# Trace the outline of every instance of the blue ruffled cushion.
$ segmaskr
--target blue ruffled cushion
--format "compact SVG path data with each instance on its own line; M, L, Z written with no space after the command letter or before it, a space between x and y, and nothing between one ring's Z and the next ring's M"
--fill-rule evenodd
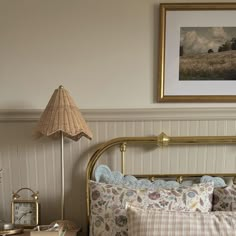
M226 185L225 180L220 177L214 177L206 175L205 175L201 177L200 180L201 183L213 182L214 183L214 187L225 187Z
M109 167L105 165L99 165L95 170L95 180L98 182L109 184L113 184L131 188L136 189L147 189L145 188L152 189L165 188L167 189L174 188L182 186L190 186L194 183L191 181L183 181L181 184L176 181L167 181L159 179L154 181L151 181L147 179L138 179L132 175L128 175L124 176L121 172L117 171L111 171Z
M151 181L147 179L138 179L135 177L131 175L124 176L121 172L117 171L111 171L109 167L106 165L99 165L95 170L95 178L96 182L99 182L109 184L113 184L136 189L146 189L144 188L153 189L165 188L167 189L174 188L182 186L191 186L194 182L190 180L184 181L181 184L176 181L168 181L159 179L154 181ZM212 182L214 183L214 187L225 187L226 185L225 180L219 177L214 177L206 175L205 175L200 178L200 183Z

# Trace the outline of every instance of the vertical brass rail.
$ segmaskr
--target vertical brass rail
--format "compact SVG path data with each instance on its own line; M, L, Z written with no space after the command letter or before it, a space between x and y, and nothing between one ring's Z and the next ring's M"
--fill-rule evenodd
M0 173L4 169L0 168ZM1 175L0 175L0 183L1 183L1 178L2 178ZM1 174L1 173L0 174Z
M126 147L126 143L125 142L120 145L121 159L121 172L124 176L125 174L125 157Z

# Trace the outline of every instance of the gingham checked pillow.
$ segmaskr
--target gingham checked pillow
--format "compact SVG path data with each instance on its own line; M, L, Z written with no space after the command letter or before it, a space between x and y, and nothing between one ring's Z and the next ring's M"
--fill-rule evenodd
M131 205L127 207L128 227L129 236L186 236L236 236L236 212L211 212L207 213L195 212L162 211L155 209L145 209Z

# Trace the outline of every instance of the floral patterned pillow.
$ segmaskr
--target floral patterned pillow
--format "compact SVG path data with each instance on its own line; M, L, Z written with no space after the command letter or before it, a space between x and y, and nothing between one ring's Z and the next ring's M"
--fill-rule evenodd
M213 192L213 211L236 211L236 186L234 185L230 186L229 186L221 188L215 188Z
M90 181L90 188L91 211L90 222L90 236L108 236L112 235L117 236L127 236L128 232L127 219L125 206L128 202L133 204L150 208L156 208L162 210L194 211L209 212L212 207L213 182L197 184L188 187L184 187L169 189L160 189L153 191L146 189L142 190L126 188L115 185L100 183Z
M138 197L143 200L141 203L143 207L150 208L156 208L164 210L181 211L188 211L193 212L197 211L202 212L207 212L211 211L212 207L212 198L213 194L214 186L213 182L195 184L191 186L185 186L177 188L167 189L163 189L152 191L139 191ZM138 201L133 205L140 205Z

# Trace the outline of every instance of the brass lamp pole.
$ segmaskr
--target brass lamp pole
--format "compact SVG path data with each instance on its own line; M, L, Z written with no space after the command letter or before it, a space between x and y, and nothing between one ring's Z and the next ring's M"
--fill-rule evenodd
M64 136L62 131L60 131L60 145L61 151L60 149L61 159L61 220L64 220L64 207L65 191L65 176L64 172L65 174L64 165Z

